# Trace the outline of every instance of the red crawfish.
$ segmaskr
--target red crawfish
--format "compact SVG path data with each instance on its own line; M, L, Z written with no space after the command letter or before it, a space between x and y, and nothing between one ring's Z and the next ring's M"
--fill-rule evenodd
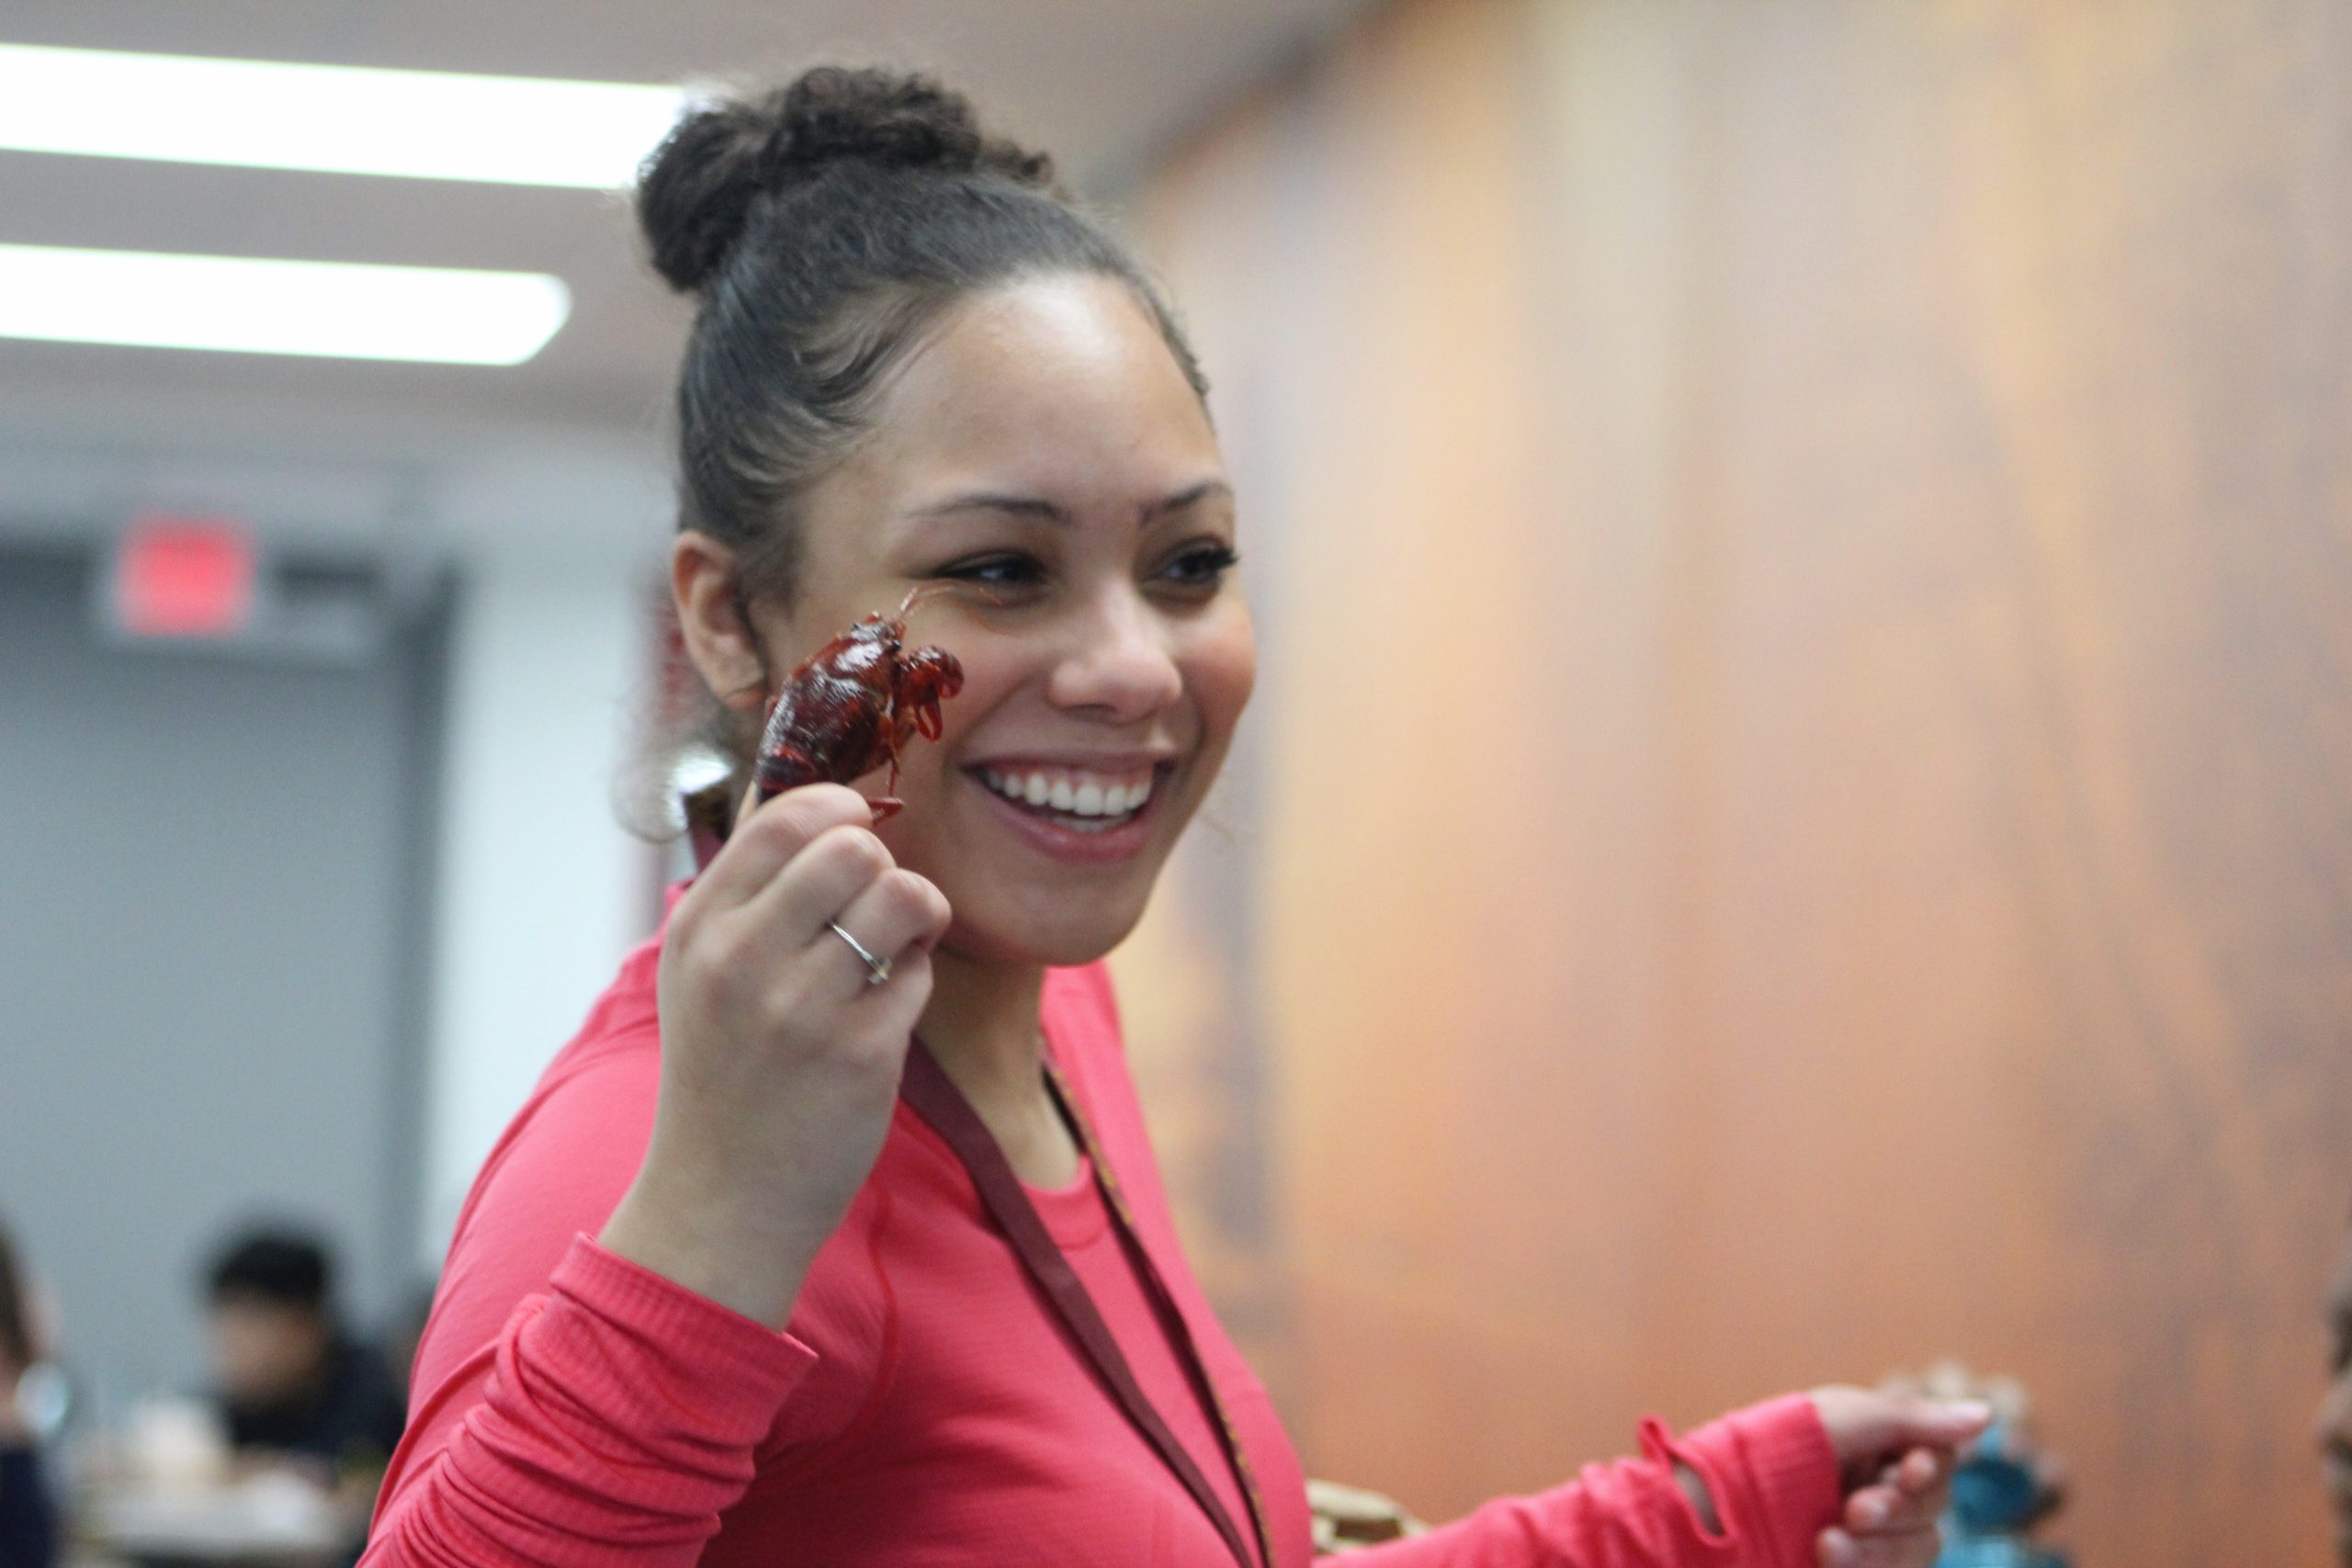
M887 763L890 771L885 795L871 804L877 823L904 805L888 793L895 789L901 751L918 733L934 741L942 733L941 702L956 694L963 683L962 669L954 655L936 646L904 649L906 617L928 590L911 591L890 617L872 613L820 649L793 671L781 689L765 723L756 763L757 800L763 802L785 790L813 782L848 783Z

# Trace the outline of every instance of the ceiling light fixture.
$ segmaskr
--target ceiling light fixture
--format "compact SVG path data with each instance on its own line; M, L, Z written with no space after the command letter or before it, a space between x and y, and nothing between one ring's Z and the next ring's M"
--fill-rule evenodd
M295 170L603 189L626 186L686 105L687 94L669 86L277 62L0 44L0 149Z
M548 275L0 244L0 336L37 340L394 361L506 366L528 361L552 336L570 313L570 293L561 280Z

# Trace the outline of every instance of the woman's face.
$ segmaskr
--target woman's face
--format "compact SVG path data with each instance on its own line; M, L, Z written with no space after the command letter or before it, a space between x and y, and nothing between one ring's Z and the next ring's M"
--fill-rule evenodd
M1216 443L1200 403L1147 313L1122 283L1095 276L1056 276L993 289L960 303L886 386L871 429L850 457L806 495L801 581L790 610L753 610L776 678L865 614L891 611L912 585L967 582L986 592L939 593L911 613L907 646L939 643L962 662L963 690L944 705L944 736L909 745L895 792L906 808L877 829L900 863L933 880L956 911L946 946L979 961L1065 964L1091 961L1117 943L1138 919L1159 869L1215 779L1255 676L1252 625L1232 572L1237 519Z

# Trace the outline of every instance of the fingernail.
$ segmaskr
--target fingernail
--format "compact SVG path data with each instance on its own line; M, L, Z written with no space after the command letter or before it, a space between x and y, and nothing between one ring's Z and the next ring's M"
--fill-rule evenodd
M1887 1513L1886 1506L1877 1498L1863 1498L1857 1501L1853 1509L1857 1524L1865 1529L1876 1529L1884 1522Z
M1989 1404L1977 1400L1964 1400L1948 1403L1946 1406L1947 1413L1958 1420L1984 1422L1990 1420L1994 1413Z

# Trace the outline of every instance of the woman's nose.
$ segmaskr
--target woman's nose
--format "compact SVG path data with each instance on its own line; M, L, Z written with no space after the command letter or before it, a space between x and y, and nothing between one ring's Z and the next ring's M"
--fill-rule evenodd
M1108 593L1092 604L1073 633L1071 647L1057 667L1047 686L1048 697L1057 708L1098 710L1103 717L1125 723L1145 718L1174 703L1182 693L1182 677L1171 651L1161 617L1130 588Z

